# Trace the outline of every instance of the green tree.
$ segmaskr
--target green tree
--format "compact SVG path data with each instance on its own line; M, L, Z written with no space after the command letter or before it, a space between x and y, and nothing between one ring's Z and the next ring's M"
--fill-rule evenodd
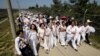
M88 9L88 6L87 6L89 2L89 0L69 0L70 2L71 4L72 2L71 10L72 8L73 12L72 10L73 14L76 18L80 18L81 16L81 19L84 15L86 9Z
M61 0L53 0L53 4L51 5L51 9L53 14L59 14L61 11L62 7Z
M70 3L75 3L77 1L75 0L69 0Z
M31 7L27 8L29 9L35 9L35 7L33 6Z
M35 8L38 9L39 7L39 6L36 2Z

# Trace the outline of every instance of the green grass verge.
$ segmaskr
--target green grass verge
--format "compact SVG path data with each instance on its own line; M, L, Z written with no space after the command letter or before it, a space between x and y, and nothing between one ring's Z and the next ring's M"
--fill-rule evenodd
M13 39L11 35L10 28L10 26L8 20L6 21L1 24L0 25L0 56L13 56L14 54L14 50L13 52L14 46L13 47L14 43L12 40L13 40Z
M12 36L11 35L10 25L9 20L7 20L1 24L0 25L0 56L14 56L14 40ZM18 15L18 12L14 12L13 14L15 19Z
M100 35L95 34L91 34L90 38L92 43L93 43L92 46L100 50Z

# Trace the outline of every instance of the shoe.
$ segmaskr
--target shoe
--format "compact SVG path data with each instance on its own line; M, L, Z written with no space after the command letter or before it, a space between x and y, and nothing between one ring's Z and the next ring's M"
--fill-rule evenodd
M91 41L89 44L90 45L92 45Z
M63 45L60 46L65 47Z
M49 50L45 50L47 51L44 53L49 54Z
M35 55L33 56L39 56L39 54Z
M67 46L64 46L65 49L67 49Z
M65 44L65 46L69 46L69 44Z
M57 47L57 45L54 46Z
M73 50L77 51L79 50L75 49Z
M80 47L80 45L76 45L79 47Z

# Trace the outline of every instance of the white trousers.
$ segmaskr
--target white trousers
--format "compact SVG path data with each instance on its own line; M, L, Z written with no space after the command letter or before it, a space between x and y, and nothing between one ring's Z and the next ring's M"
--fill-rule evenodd
M71 41L74 36L71 34L67 34L66 41L66 45L68 45L69 41Z
M65 45L65 38L66 32L60 32L60 35L59 36L61 45Z
M44 48L45 50L49 50L55 46L56 46L57 42L56 36L55 38L52 34L51 36L47 37L48 36L45 36L44 41Z
M28 36L29 30L24 30L24 34L25 32L24 36L28 41Z
M77 41L77 45L80 45L81 35L79 34L76 35Z
M80 36L81 35L77 34L73 37L75 38L72 38L71 42L72 40L72 47L75 49L77 49L77 45L79 45L80 41ZM77 40L77 44L76 42Z
M77 49L76 41L78 40L79 42L80 37L79 39L77 35L74 36L73 34L67 34L66 46L67 44L68 46L68 42L71 41L71 44L74 49ZM78 41L77 44L79 43Z
M49 49L53 48L55 40L54 42L54 38L53 35L48 36L50 37L45 36L44 39L44 41L43 46L45 50L51 50Z
M72 41L72 47L75 49L77 49L76 40L78 39L74 37L71 41Z
M81 42L82 40L82 42L85 41L85 35L87 34L83 33L85 34L81 34L82 38Z
M54 44L53 36L51 36L50 39L50 48L53 48Z
M44 39L44 48L45 50L49 50L50 48L50 37L45 36Z
M37 47L37 45L35 41L37 40L30 40L30 44L32 48L34 55L38 55L36 47Z

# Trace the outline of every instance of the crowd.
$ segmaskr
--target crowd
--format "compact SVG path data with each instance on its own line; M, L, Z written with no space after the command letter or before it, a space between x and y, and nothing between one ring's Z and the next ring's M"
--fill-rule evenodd
M34 56L39 56L38 51L39 47L42 47L48 55L50 51L50 50L54 48L55 46L56 48L58 43L60 43L61 46L65 48L68 48L66 47L70 44L76 52L77 50L78 52L78 46L81 46L84 41L88 44L92 44L89 39L90 33L94 33L95 32L95 28L90 25L93 22L88 19L87 20L84 24L79 20L76 21L74 18L75 17L69 18L68 18L65 16L55 16L57 17L49 16L45 15L41 13L34 13L27 11L23 11L21 12L20 12L18 17L16 19L16 25L18 26L19 30L17 32L17 36L15 40L15 44L16 54L18 55L27 56L31 56L36 55Z

